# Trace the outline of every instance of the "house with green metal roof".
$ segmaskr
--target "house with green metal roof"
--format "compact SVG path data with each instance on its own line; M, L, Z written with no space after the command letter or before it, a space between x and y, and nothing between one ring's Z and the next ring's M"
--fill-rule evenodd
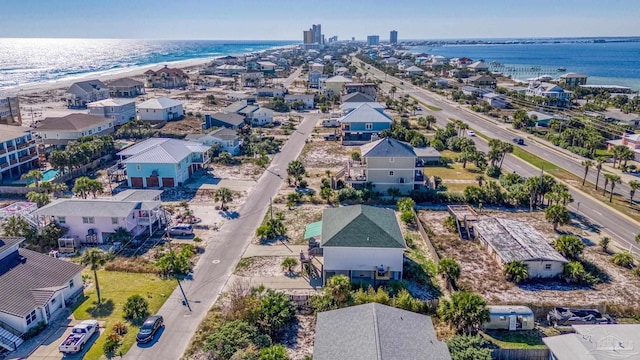
M323 252L323 279L325 283L328 278L337 275L346 275L353 281L374 285L392 280L402 280L403 258L406 245L394 210L364 205L353 205L344 207L324 209L319 244ZM317 232L317 224L313 223L307 232Z

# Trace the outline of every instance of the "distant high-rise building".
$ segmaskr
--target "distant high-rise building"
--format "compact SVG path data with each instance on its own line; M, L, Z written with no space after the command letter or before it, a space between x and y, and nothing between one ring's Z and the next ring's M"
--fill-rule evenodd
M371 36L367 36L367 44L370 46L375 46L379 45L379 35L369 35Z
M398 42L398 32L395 30L391 30L390 33L390 44L397 44Z
M337 36L333 36L329 38L328 42L330 43L334 43L338 41L338 36L336 35Z
M352 37L351 40L353 42L355 42L355 37Z
M306 30L304 31L303 32L303 43L306 44L311 44L314 42L313 39L313 34L312 30Z
M313 38L313 42L315 43L322 44L322 40L321 24L316 24L312 25Z

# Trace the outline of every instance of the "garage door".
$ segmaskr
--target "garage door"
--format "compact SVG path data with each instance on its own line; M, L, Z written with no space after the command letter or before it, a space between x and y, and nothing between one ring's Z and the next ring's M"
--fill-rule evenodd
M131 183L131 187L136 188L142 188L143 186L143 178L141 177L131 177L130 179Z
M147 187L159 187L159 177L157 176L153 176L151 177L147 177L146 179L146 183Z
M173 187L175 186L174 182L174 178L167 177L163 177L162 180L163 187Z

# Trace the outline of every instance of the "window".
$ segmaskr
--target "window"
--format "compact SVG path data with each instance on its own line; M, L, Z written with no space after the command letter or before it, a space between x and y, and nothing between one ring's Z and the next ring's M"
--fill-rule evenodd
M35 321L37 317L36 315L36 311L34 309L30 314L25 317L25 318L27 325L29 325L34 321Z
M66 224L66 217L64 216L58 216L58 223L61 224Z
M101 131L101 126L99 126L98 129L98 131Z
M139 164L136 165L136 170L139 171L141 170L141 165Z
M551 270L551 264L545 264L545 270Z
M389 157L389 162L392 163L395 161L395 158L391 157L390 159Z
M55 304L57 299L54 297L53 299L52 297L51 304Z
M69 288L73 288L74 286L74 280L72 279L70 280L69 281Z
M176 168L177 166L177 170L180 170L181 168L181 162L177 163Z
M93 132L93 130L89 130L88 134L91 135Z
M118 223L119 222L117 217L112 217L111 220L113 225L117 225Z
M94 224L95 220L94 217L83 217L82 220L83 218L83 223L86 224Z
M389 176L394 176L394 171L389 171Z
M365 123L365 129L368 130L372 130L373 128L373 124L371 123Z

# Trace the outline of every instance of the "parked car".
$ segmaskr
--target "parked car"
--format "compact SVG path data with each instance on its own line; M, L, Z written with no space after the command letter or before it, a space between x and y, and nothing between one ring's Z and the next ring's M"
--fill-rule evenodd
M139 343L145 343L149 342L153 340L158 330L164 325L163 318L161 315L153 315L146 319L140 329L136 337L136 341Z
M189 224L178 224L169 228L169 235L172 236L184 236L193 234L193 226Z
M335 134L328 134L324 136L324 140L327 141L338 141L340 138L340 136Z
M85 345L92 335L99 332L99 325L97 320L85 320L73 327L71 332L63 341L59 346L59 351L65 354L74 354L82 351Z
M419 111L423 111L423 108L420 106L416 106L416 110Z
M339 126L339 121L336 119L326 119L322 120L322 126L325 127L335 127Z
M524 139L522 138L517 137L513 139L513 142L519 145L524 145Z
M474 131L469 131L467 132L468 136L472 137L476 137L474 136L476 135Z

